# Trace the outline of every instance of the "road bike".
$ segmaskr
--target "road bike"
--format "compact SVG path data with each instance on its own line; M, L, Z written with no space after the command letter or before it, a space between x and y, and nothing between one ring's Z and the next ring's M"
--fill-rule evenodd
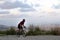
M23 29L17 31L16 35L19 37L22 35L24 37L26 37L26 27L24 25Z

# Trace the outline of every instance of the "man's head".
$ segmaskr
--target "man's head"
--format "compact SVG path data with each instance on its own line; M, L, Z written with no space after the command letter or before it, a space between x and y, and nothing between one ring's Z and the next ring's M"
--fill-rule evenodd
M23 22L25 22L25 19L23 19Z

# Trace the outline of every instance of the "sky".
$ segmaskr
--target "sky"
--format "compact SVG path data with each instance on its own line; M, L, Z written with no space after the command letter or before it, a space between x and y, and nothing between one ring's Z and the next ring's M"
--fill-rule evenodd
M6 25L13 26L17 26L19 22L23 19L26 19L25 25L36 24L34 25L47 24L60 24L60 18L59 20L60 16L60 0L0 0L0 25Z

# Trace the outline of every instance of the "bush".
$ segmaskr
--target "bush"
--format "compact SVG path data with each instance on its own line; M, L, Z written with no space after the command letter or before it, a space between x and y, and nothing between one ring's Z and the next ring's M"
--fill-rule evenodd
M40 27L39 29L39 26L30 25L28 29L29 29L27 33L25 34L28 35L35 35L33 36L38 35L60 35L60 27L55 27L50 29L52 30L46 30L48 31L44 30L43 31ZM8 30L4 31L0 31L0 34L12 35L16 35L16 32L14 28L12 27Z
M6 31L6 34L9 35L15 35L16 33L15 29L12 27L10 29Z
M6 31L0 31L0 34L6 34Z
M54 35L60 35L60 27L56 27L51 29L51 34Z
M42 31L38 26L36 26L30 25L29 28L29 30L26 35L40 35Z
M56 27L50 29L52 30L46 30L48 31L44 30L43 31L40 27L39 29L39 26L30 25L29 28L29 32L28 30L27 35L60 35L60 27Z

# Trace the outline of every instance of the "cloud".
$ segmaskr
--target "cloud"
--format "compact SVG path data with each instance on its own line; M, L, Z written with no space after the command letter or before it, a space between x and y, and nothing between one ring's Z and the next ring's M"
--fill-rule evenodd
M2 4L0 4L0 8L5 9L11 9L20 7L21 8L31 8L31 6L27 4L17 1L13 3L11 2L6 2Z
M0 18L0 24L10 26L16 26L19 19L15 18Z
M59 13L60 13L60 10L56 10L56 9L60 9L60 4L59 4L60 2L57 1L57 0L19 0L19 1L16 1L14 0L13 2L12 0L7 0L5 2L0 4L0 8L1 8L1 10L3 9L3 10L7 10L7 11L1 11L1 15L0 15L0 18L1 20L4 20L4 21L2 21L2 22L0 21L2 24L4 24L5 23L5 24L8 24L8 23L5 23L5 22L8 22L9 21L9 24L11 24L11 23L14 24L16 21L20 21L20 19L26 18L26 20L28 20L28 22L27 22L28 25L28 22L33 24L42 24L42 23L45 23L46 24L46 23L55 23L55 22L58 22L59 23L60 21L59 21L60 14ZM6 18L6 21L5 20L4 18ZM53 8L50 7L53 6ZM18 18L19 20L16 20ZM53 4L55 5L53 6ZM9 20L7 18L9 18ZM4 22L4 23L2 23L2 22ZM37 10L35 11L35 10ZM6 12L8 12L6 13ZM5 14L3 15L3 14ZM12 18L10 19L10 18ZM15 21L13 22L13 21ZM54 9L53 8L54 8ZM42 13L43 12L43 13ZM8 13L9 13L9 14ZM2 18L2 19L1 18ZM14 19L15 18L15 19ZM13 19L13 20L12 19ZM4 22L5 21L5 22Z
M0 11L0 14L9 14L9 12L7 11Z
M53 5L53 8L58 9L60 9L60 4L56 5Z
M0 1L4 1L5 0L0 0Z
M6 15L0 16L0 18L26 18L30 16L26 14L22 14L20 15Z
M3 4L5 1L4 0L0 0L0 4Z
M3 9L11 9L20 8L20 11L23 12L34 11L35 11L35 10L32 5L27 4L29 3L24 3L20 1L11 2L5 1L5 3L0 4L0 8Z
M9 2L15 2L17 0L0 0L0 1Z
M26 12L35 11L35 9L31 8L23 8L19 10L22 12Z

